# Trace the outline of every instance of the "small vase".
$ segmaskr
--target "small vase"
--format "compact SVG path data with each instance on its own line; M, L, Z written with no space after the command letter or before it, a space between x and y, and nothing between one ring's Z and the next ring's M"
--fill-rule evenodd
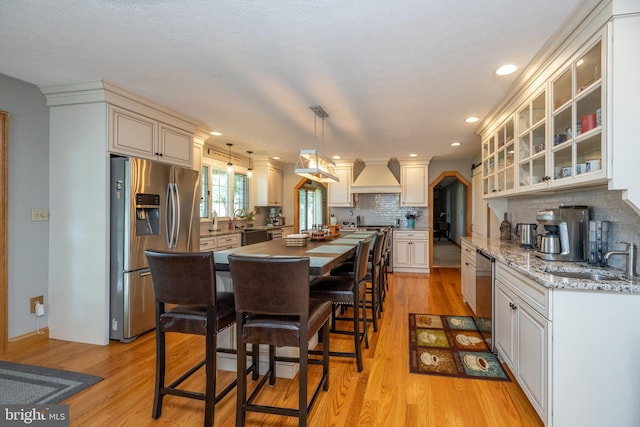
M407 228L409 228L413 229L415 225L415 219L411 218L407 219Z

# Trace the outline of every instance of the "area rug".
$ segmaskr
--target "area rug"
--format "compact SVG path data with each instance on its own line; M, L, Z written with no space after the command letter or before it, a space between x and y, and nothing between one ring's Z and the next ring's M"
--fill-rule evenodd
M54 404L58 403L78 392L102 380L101 377L75 372L14 363L12 362L0 361L0 404L43 404L47 403Z
M409 356L410 372L421 374L503 381L511 381L503 369L497 358L490 350L479 331L478 327L471 316L447 316L411 313L409 317Z

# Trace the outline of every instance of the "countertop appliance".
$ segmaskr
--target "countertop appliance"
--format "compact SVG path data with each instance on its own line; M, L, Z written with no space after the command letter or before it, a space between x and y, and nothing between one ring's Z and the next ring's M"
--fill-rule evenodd
M168 251L199 251L199 213L200 195L198 189L198 171L136 158L111 157L110 194L110 339L130 342L140 334L155 328L155 302L151 276L143 250L149 249Z
M572 206L561 206L556 209L548 209L537 212L536 218L539 224L543 225L546 233L539 237L539 243L536 256L542 259L552 261L585 261L587 252L588 238L589 210L587 206L570 205Z
M494 319L495 317L495 259L490 255L480 250L476 250L476 311L474 316L475 322L481 334L491 351L497 354L497 352L493 338L495 331Z
M537 224L529 223L516 223L515 234L518 239L519 244L523 247L535 247L537 243L536 240L536 234Z

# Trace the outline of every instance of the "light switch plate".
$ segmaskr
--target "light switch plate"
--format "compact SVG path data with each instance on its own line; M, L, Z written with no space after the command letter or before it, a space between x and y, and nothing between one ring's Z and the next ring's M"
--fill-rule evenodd
M31 214L32 212L32 222L40 222L45 221L45 222L49 220L49 213L48 209L43 209L33 208Z

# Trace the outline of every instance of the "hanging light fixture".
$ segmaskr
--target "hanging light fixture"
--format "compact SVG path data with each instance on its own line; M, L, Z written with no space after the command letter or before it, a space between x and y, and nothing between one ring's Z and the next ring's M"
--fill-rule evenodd
M233 165L231 161L231 146L234 144L230 143L225 144L229 147L228 152L228 156L227 171L228 173L232 173L233 171Z
M252 168L251 155L254 152L252 151L247 151L249 158L249 165L247 171L247 176L248 178L252 178L253 170Z
M324 119L329 116L320 105L313 105L309 107L315 114L314 119L314 148L300 150L294 172L299 175L318 182L339 182L335 164L331 159L320 154L317 147L317 134L316 121L319 116L322 120L322 143L324 143Z

